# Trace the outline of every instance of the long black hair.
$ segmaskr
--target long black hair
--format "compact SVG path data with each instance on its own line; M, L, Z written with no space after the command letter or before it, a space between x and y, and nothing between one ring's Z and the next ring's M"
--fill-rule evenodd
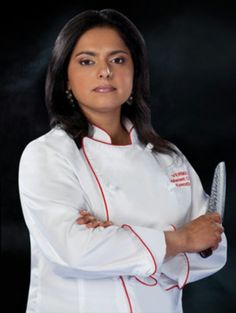
M80 149L83 137L89 135L89 122L78 105L74 109L68 102L65 92L67 88L67 69L72 52L79 38L88 30L97 27L109 27L115 29L119 34L130 51L134 66L134 76L132 96L133 96L133 105L123 104L121 110L121 117L126 117L130 119L136 129L139 139L143 144L152 143L154 151L171 154L170 153L175 151L171 144L156 133L152 126L151 120L150 101L149 71L148 67L146 46L143 38L136 26L123 14L113 9L104 9L99 11L95 10L88 10L78 14L67 22L60 32L55 42L50 63L49 63L46 80L46 88L45 92L47 109L49 114L50 126L52 128L58 125L68 133L74 140Z

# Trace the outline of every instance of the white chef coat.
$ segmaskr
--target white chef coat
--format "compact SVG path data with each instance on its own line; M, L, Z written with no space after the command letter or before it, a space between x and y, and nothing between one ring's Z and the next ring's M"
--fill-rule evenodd
M209 258L203 259L196 253L181 253L174 257L165 260L166 246L163 230L173 229L206 212L208 197L203 190L199 177L183 155L178 157L152 152L152 144L142 145L132 124L127 118L123 123L130 135L131 143L127 145L112 145L110 136L103 130L93 124L93 135L84 138L82 148L78 149L74 141L64 130L56 127L27 145L22 154L19 167L19 189L22 209L30 235L31 247L31 275L27 309L27 313L182 313L182 290L185 284L209 276L223 267L226 261L226 239L224 233L222 242ZM84 225L79 225L75 223L81 209L87 209L100 220L110 220L115 224L107 228L100 227L90 230Z

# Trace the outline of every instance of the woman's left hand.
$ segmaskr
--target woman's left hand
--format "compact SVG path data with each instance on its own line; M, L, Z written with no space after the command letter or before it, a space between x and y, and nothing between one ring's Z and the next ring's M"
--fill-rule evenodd
M91 228L95 228L100 226L105 228L111 226L113 223L110 221L103 221L99 220L95 217L89 212L85 210L81 210L80 213L81 217L79 217L76 221L77 224L82 225L86 225L86 227Z

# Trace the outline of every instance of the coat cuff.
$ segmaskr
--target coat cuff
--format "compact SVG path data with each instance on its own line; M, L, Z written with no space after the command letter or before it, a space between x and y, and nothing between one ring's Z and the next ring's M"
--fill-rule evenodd
M173 257L168 259L163 263L161 271L162 271L159 281L160 286L167 290L169 290L175 287L181 289L185 286L188 281L190 268L189 264L189 260L187 254L183 253L181 253Z
M130 231L138 240L142 246L144 252L146 256L150 262L150 270L148 274L143 276L137 277L136 275L136 279L145 284L151 285L156 282L156 279L151 276L154 275L158 277L161 273L161 268L164 261L165 256L166 252L166 244L165 239L164 232L144 227L125 224L121 226L125 229Z
M189 259L186 253L180 253L174 257L171 257L165 260L163 263L161 271L161 275L159 281L159 285L166 290L170 290L176 287L180 289L182 289L186 284L188 282L190 269L189 260ZM171 223L168 230L176 231L176 227L172 224Z

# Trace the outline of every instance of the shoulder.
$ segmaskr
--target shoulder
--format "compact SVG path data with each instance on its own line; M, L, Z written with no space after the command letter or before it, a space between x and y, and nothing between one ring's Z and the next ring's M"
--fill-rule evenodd
M63 129L59 128L54 128L49 131L41 136L33 140L26 145L21 155L20 164L25 163L33 165L39 162L49 163L53 162L57 162L57 160L65 160L72 163L76 155L80 153L74 141Z
M174 153L170 155L166 154L157 154L156 157L158 161L163 169L168 175L168 176L174 178L175 180L176 176L179 180L179 178L183 179L184 176L188 177L191 182L191 185L196 184L200 186L202 185L201 180L198 174L193 166L186 156L176 145L172 144L177 153Z
M27 144L23 151L22 155L39 151L45 151L43 152L51 151L65 156L73 151L77 149L78 150L76 145L74 141L63 129L59 128L54 128L49 131L41 136L33 140Z
M180 167L187 163L188 162L185 156L182 152L177 146L172 143L171 144L175 152L170 152L169 154L165 153L154 153L155 157L160 165L165 169L171 168Z

